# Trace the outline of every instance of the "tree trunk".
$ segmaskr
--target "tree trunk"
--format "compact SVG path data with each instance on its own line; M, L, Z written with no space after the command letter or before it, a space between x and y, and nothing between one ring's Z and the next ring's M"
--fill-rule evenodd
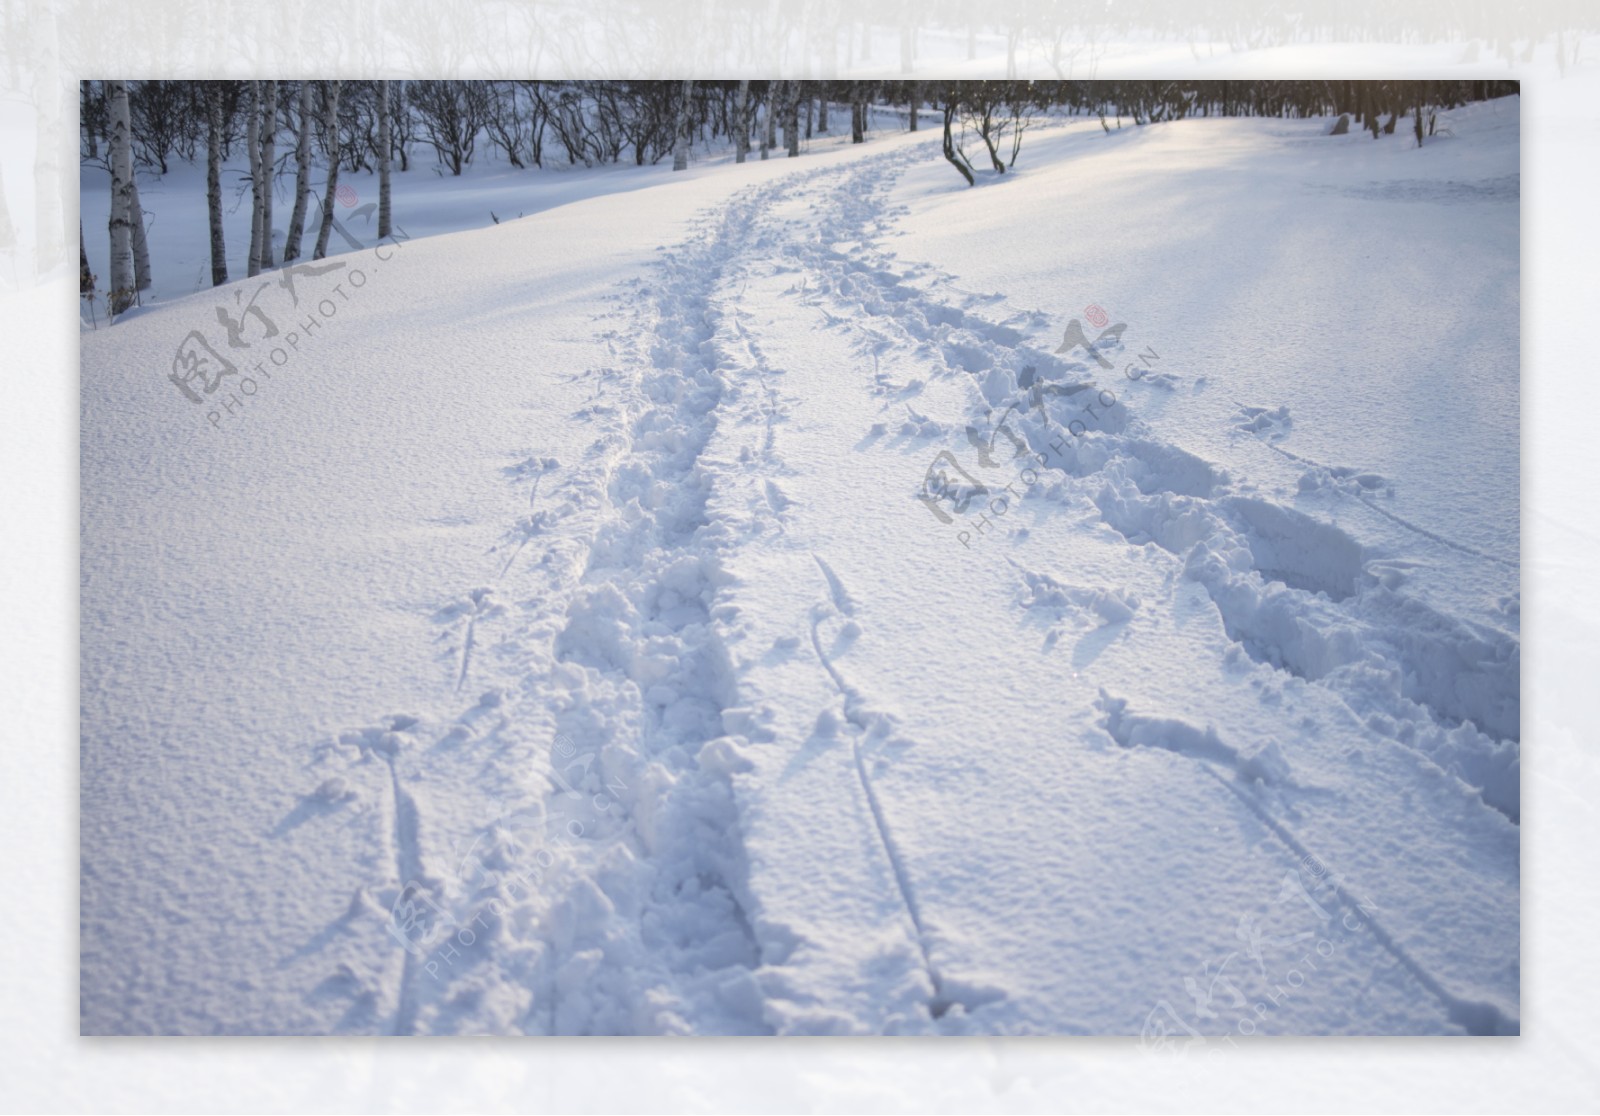
M800 91L798 82L787 82L786 89L784 130L788 158L800 155L799 112Z
M298 131L296 147L297 178L295 188L295 201L286 235L286 242L283 259L286 264L300 257L306 215L311 191L310 183L311 167L311 138L313 125L312 104L313 83L307 79L301 83L299 94Z
M816 133L823 135L828 134L828 95L829 91L825 85L818 98Z
M129 219L132 232L132 244L134 263L135 291L144 291L151 287L151 268L142 208L135 175L130 175L129 183L130 203Z
M246 140L251 182L251 233L247 262L247 276L256 276L261 268L262 200L262 178L260 136L260 81L247 82L248 100L246 109L247 119L247 131Z
M96 133L92 116L92 83L84 80L80 85L80 117L83 121L87 144L87 157L91 160L98 159L98 146Z
M322 83L323 93L322 116L328 151L329 165L320 224L312 259L321 259L325 257L333 221L340 159L340 147L338 109L342 82L334 80Z
M379 186L378 235L380 239L391 235L391 165L392 129L390 111L390 82L380 81L379 110Z
M943 108L943 155L962 175L970 187L976 180L971 169L957 151L953 137L952 126L956 110L956 105L953 98L947 98Z
M80 219L80 297L92 296L94 288L94 277L90 269L82 227ZM9 219L4 205L3 190L0 190L0 248L10 247L8 236L10 232Z
M921 97L920 84L912 81L909 85L909 104L908 108L909 122L909 131L916 133L919 129L919 109Z
M83 222L78 220L78 298L83 299L90 299L90 317L94 316L94 273L90 269L90 251L83 241ZM6 223L0 225L0 248L11 248L6 241L6 233L11 232L10 217L6 217L5 198L0 192L0 220Z
M779 83L775 82L769 82L766 96L764 100L764 134L761 153L762 160L766 160L769 156L770 152L776 145L776 118L777 98Z
M403 79L396 83L391 111L391 119L401 119L407 111L405 107L406 83ZM400 159L400 173L406 173L409 169L409 156L406 140L408 133L403 130L398 139L398 152ZM542 131L543 126L542 122L539 127Z
M747 160L749 144L749 120L748 116L749 96L749 80L740 80L736 94L733 125L736 163L741 164Z
M261 267L268 268L274 267L274 252L272 240L272 222L276 151L278 81L268 81L265 85L265 101L263 110L262 161L263 188L262 193L262 226Z
M222 106L222 88L219 82L206 82L205 90L207 117L207 194L212 282L215 287L228 282L228 276L223 226L220 175L223 139Z
M120 314L133 304L135 292L132 227L130 222L132 173L131 134L127 87L126 81L111 81L109 85L111 200L109 225L110 245L110 263L108 309L111 315Z
M682 171L688 169L689 139L689 107L693 89L693 81L685 80L682 86L676 117L673 157L673 171Z

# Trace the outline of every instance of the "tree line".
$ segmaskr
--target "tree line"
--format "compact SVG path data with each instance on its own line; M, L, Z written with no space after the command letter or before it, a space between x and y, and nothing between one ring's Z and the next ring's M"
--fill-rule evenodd
M458 176L486 150L515 168L561 165L655 164L670 156L674 169L685 169L693 148L732 147L736 160L800 155L805 140L847 129L852 142L865 142L874 109L917 131L926 112L943 125L941 155L972 185L983 168L1001 176L1014 166L1027 131L1047 113L1095 116L1106 130L1196 117L1349 115L1374 136L1393 133L1407 114L1419 145L1438 110L1517 91L1516 81L1450 81L934 81L894 80L546 81L534 80L288 81L85 81L80 84L80 156L110 173L111 185L109 306L114 315L126 310L150 284L149 255L135 168L164 175L176 160L205 163L212 285L229 281L223 229L223 166L242 155L249 169L229 184L240 201L248 197L251 219L247 274L327 252L340 173L375 172L379 177L378 236L392 235L391 172L412 172L419 154L432 153L435 174ZM274 199L284 180L293 199L281 261L274 258ZM80 243L81 288L90 297L95 283Z

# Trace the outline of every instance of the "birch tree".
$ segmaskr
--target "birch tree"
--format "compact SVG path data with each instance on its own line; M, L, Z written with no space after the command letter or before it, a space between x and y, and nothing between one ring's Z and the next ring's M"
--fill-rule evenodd
M736 163L741 164L746 161L749 147L749 80L740 80L736 94L733 126L734 130Z
M81 219L80 222L80 298L93 299L95 277L91 270L87 255ZM0 190L0 248L8 248L12 245L9 239L11 231L4 203L3 190Z
M286 264L300 257L307 208L311 191L311 141L314 122L312 107L313 82L301 81L298 99L298 125L296 145L296 161L297 173L295 189L295 201L286 235L286 242L283 259Z
M785 110L784 122L785 138L788 157L797 157L800 153L799 119L800 87L798 82L785 82Z
M764 129L761 153L761 160L768 159L770 151L776 146L776 108L779 86L778 82L768 82L767 90L763 105L764 119Z
M378 236L381 238L391 236L391 157L392 137L390 99L390 81L381 81L379 85L379 153L378 157L379 171Z
M209 225L211 268L213 286L219 286L228 282L228 276L222 216L222 204L220 175L223 141L222 84L216 81L205 82L205 100L207 116L207 198Z
M137 185L136 174L129 174L129 220L131 228L135 283L135 291L143 291L149 289L152 283L151 268L142 207Z
M341 81L334 80L322 82L322 113L324 134L329 164L319 230L312 259L321 259L325 257L333 222L340 157L340 146L338 112L341 89Z
M261 244L260 263L262 268L274 267L274 253L272 239L272 221L276 150L278 81L265 82L265 95L262 116L261 163L262 186L261 195Z
M109 83L110 127L111 204L109 224L110 258L108 309L113 316L121 313L132 305L135 293L133 262L130 189L132 181L131 129L126 81L113 81Z
M251 187L251 232L247 260L247 276L256 276L261 269L262 211L262 177L260 137L260 116L261 82L251 81L246 84L247 93L246 116L246 141Z
M83 127L86 144L85 155L90 160L98 160L97 125L95 103L92 88L93 82L87 80L80 82L80 118L83 122Z
M689 128L689 106L694 83L688 79L683 82L676 118L673 155L673 171L685 171L688 166Z

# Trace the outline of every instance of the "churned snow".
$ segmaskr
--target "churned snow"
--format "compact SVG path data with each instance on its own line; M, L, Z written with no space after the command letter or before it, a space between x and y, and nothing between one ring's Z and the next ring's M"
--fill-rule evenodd
M142 186L146 208L195 221L149 307L82 335L82 1025L85 1033L1130 1033L1167 1050L1247 1034L1507 1033L1519 1030L1519 104L1514 97L1463 109L1420 151L1405 135L1326 137L1328 120L1194 120L1111 132L1082 119L1030 132L1015 174L968 189L939 157L937 133L874 132L865 146L818 142L804 159L573 175L485 174L470 197L400 184L395 241L349 226L358 251L190 295L204 248L203 191Z

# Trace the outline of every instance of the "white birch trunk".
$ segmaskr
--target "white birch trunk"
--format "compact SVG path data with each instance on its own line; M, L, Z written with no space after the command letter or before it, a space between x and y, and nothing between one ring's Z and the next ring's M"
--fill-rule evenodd
M741 80L736 93L734 119L736 163L741 164L746 161L749 147L749 118L748 114L749 98L749 80Z
M791 81L786 83L784 131L788 157L797 157L800 153L799 116L800 87L798 82Z
M378 235L381 238L391 236L391 154L392 138L390 92L390 82L384 81L380 83L379 112L379 190Z
M246 144L251 182L251 233L247 261L247 276L255 276L260 272L261 265L262 177L260 139L260 81L247 82L248 95Z
M225 284L228 280L225 243L223 230L220 173L222 154L222 89L219 82L206 82L207 134L207 199L209 223L211 268L213 287Z
M126 81L111 81L109 85L111 204L109 224L110 246L110 262L108 308L112 315L120 314L132 305L135 292L132 242L130 185L132 181L131 129Z
M274 267L274 250L272 240L272 223L276 152L278 81L267 81L265 85L265 99L262 115L263 134L261 139L262 191L261 222L262 226L261 263L262 268Z

